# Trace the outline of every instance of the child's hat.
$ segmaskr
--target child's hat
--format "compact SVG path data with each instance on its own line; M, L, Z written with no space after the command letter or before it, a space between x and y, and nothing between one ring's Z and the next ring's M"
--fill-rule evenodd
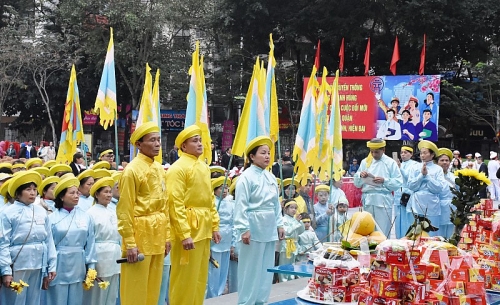
M348 207L349 203L346 197L343 196L339 198L338 201L337 205L347 205Z
M315 187L315 193L322 192L328 192L330 191L330 187L326 185L319 185Z
M287 178L282 181L284 187L286 187L292 184L292 178ZM295 189L298 189L300 187L300 183L296 180L294 178L293 183L295 187Z

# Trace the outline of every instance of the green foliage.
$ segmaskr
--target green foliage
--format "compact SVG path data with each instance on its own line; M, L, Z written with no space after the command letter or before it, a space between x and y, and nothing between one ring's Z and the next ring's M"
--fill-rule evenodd
M458 188L449 187L454 196L451 203L456 207L452 209L450 219L455 226L454 232L450 239L450 243L451 243L457 246L461 238L461 233L463 228L471 220L468 218L474 214L474 206L480 202L479 192L487 188L486 182L487 178L483 175L474 170L463 170L458 172L458 177L454 180Z

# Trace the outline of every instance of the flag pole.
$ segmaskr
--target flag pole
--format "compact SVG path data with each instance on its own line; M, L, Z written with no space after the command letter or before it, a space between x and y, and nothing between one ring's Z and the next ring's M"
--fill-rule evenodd
M120 162L119 152L118 147L118 140L117 123L117 119L115 118L114 126L115 134L115 141L116 159L116 170L118 170Z
M331 196L333 189L333 183L334 167L333 156L330 161L331 162L330 173L330 188L329 197ZM331 217L328 217L328 230L332 229L332 232L334 232L335 228L331 228ZM333 204L330 202L328 202L328 204ZM334 238L330 239L333 240L333 239ZM330 198L329 199L330 201ZM335 226L335 223L334 224Z
M80 144L80 145L82 149L81 149L83 152L85 164L85 168L88 168L87 155L87 145L86 145L84 140L82 140Z
M278 155L279 175L280 175L280 183L279 187L281 191L282 197L283 199L284 195L283 179L282 164L283 161L281 155L281 150L280 137L278 132L277 142L278 148L279 149L277 151ZM280 161L281 159L281 162L279 162ZM293 181L292 182L293 184Z
M219 195L217 207L217 211L219 211L219 209L221 202L223 198L222 198L224 190L227 184L227 181L230 169L226 169L225 178L222 186L223 188L221 194ZM232 165L233 157L234 156L232 153L228 164L231 165ZM228 167L230 167L229 165Z

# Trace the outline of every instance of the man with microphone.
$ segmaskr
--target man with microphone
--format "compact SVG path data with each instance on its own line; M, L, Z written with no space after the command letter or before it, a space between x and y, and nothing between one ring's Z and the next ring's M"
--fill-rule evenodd
M118 220L118 230L122 237L122 250L127 259L127 263L123 263L121 269L120 296L122 305L156 305L159 297L164 257L170 250L170 227L166 197L166 187L165 172L161 164L155 161L154 157L158 155L161 147L161 140L158 126L154 123L148 122L140 126L132 133L130 141L139 151L138 155L131 161L125 169L119 182L119 188L121 192L120 201L116 209Z

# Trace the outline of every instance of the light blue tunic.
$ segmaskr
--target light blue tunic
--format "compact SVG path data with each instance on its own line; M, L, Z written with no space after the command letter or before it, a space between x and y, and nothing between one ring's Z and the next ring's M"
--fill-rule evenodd
M270 173L252 164L241 175L237 181L234 215L234 226L238 243L237 250L239 256L238 271L238 304L262 304L267 303L271 289L273 274L266 270L274 266L274 257L275 243L278 239L277 228L284 226L281 215L281 207L278 197L278 188L275 177ZM248 231L251 235L249 245L243 244L240 235Z
M100 204L94 204L86 213L91 216L94 226L96 258L97 256L96 270L99 278L110 282L110 286L106 290L101 289L96 285L88 291L84 291L84 304L92 305L95 304L110 305L115 304L118 291L118 278L120 271L120 265L116 263L116 260L121 258L121 252L120 243L121 237L118 231L116 213L107 207Z
M443 170L440 166L436 165L432 160L426 163L428 173L425 177L421 172L423 164L422 162L412 167L409 174L408 183L408 188L414 192L410 198L407 206L407 210L411 211L421 216L425 216L430 220L432 225L439 228L441 221L440 217L441 211L439 196L442 192L445 192L448 185L445 180ZM442 234L438 231L433 232L429 232L429 236L438 236Z
M341 231L340 232L340 227L348 221L349 219L347 212L343 213L342 214L337 211L339 210L335 210L335 213L331 220L332 224L330 225L334 226L334 233L331 239L330 240L334 242L340 242L343 238Z
M394 193L395 223L395 228L396 238L401 238L405 235L410 225L414 222L414 218L412 213L405 208L407 207L400 204L401 197L403 193L410 194L410 195L414 192L407 187L409 173L412 167L419 163L410 159L401 163L400 168L401 173L403 178L403 186L399 189L397 189Z
M304 224L300 221L298 221L295 217L285 214L283 217L283 224L285 232L285 239L280 241L280 246L279 265L294 264L296 257L299 252L299 247L298 240L300 235L305 231ZM291 241L295 246L295 250L288 259L286 255L287 241ZM281 282L294 279L295 277L294 275L280 274L279 277Z
M85 197L87 196L80 195L77 207L85 212L94 204L94 198L91 196Z
M68 212L65 208L60 208L48 216L52 226L52 232L57 253L57 276L50 284L47 294L47 304L53 305L82 304L83 290L82 283L86 276L86 270L91 268L95 270L95 264L97 261L95 246L94 225L90 216L81 209L75 208Z
M14 204L4 207L1 216L2 230L0 240L0 265L1 275L14 275L14 281L22 279L29 285L23 293L19 295L9 289L4 288L0 290L1 304L39 304L42 280L43 277L48 275L48 272L55 272L57 262L56 253L52 236L50 224L46 211L42 207L31 204L27 205L16 200ZM14 262L14 271L10 266Z
M315 232L311 227L309 230L305 230L304 232L299 235L298 241L299 247L298 252L300 253L304 253L308 249L308 253L316 250L323 246L319 242L319 240ZM306 255L299 255L298 258L299 260L303 260L307 259Z
M211 253L213 258L217 260L219 264L219 268L214 268L212 264L209 264L209 271L207 285L207 291L206 298L210 298L222 295L226 285L229 268L229 263L230 249L232 244L233 228L233 223L234 201L224 198L219 204L219 198L215 197L215 205L219 207L218 211L220 220L219 227L219 232L221 236L221 240L219 244L215 244L212 240L211 245Z
M402 187L403 183L403 178L398 166L395 161L384 154L379 160L373 159L369 168L367 167L366 158L361 161L360 167L354 177L354 182L355 186L362 189L362 201L364 209L372 214L376 221L380 229L386 236L390 236L390 232L392 221L392 211L394 199L393 192ZM361 171L366 171L376 177L384 177L384 183L376 186L365 183L360 176Z
M113 197L112 196L111 201L108 205L108 209L110 209L115 212L116 215L116 208L119 200Z
M453 233L454 227L455 227L452 223L450 219L451 215L451 209L456 210L456 208L451 202L454 196L450 188L459 188L455 183L456 176L448 170L448 173L444 175L446 183L445 190L439 194L440 205L441 209L441 223L439 227L439 231L441 236L446 237L444 238L449 239Z
M315 232L319 240L323 240L327 235L329 232L328 226L331 220L331 216L333 216L326 213L330 204L330 202L328 202L324 204L322 204L318 202L314 207L317 227L316 226ZM337 201L338 203L338 198Z

